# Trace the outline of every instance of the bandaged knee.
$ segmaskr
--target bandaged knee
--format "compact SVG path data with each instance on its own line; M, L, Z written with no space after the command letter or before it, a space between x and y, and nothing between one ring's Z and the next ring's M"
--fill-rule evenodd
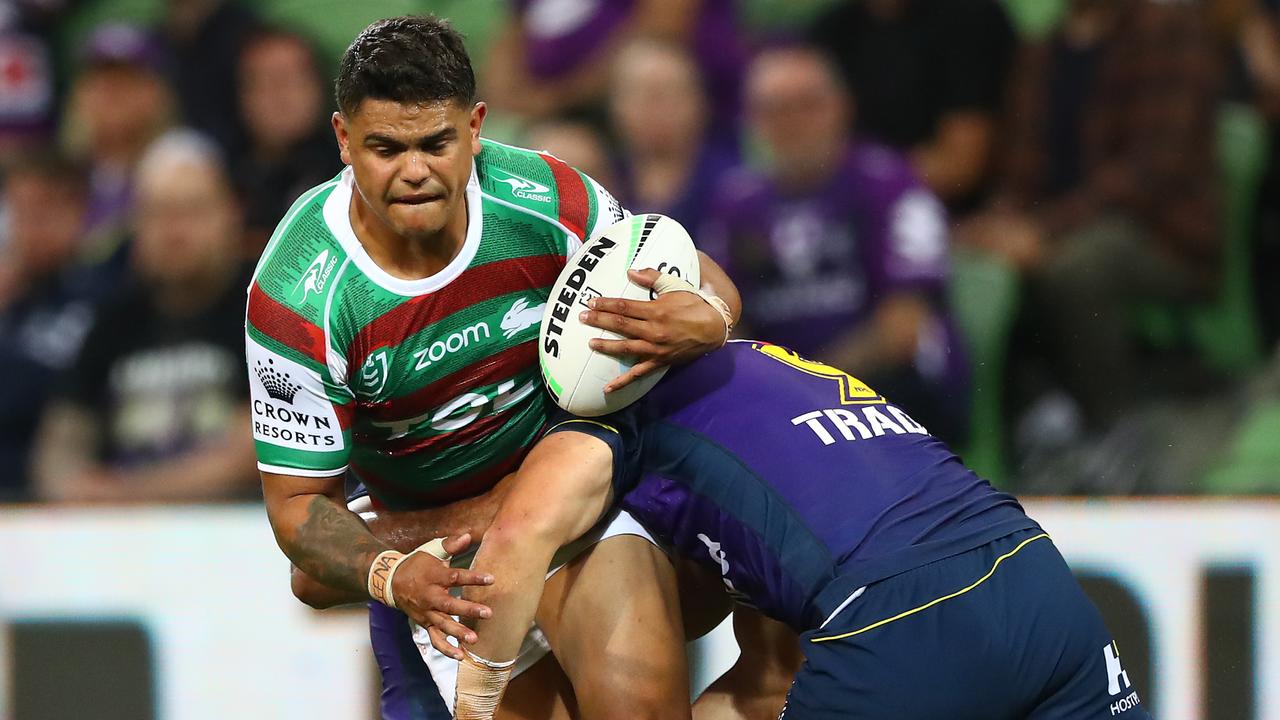
M510 680L515 659L504 662L492 662L467 651L464 659L460 662L457 675L454 713L456 720L492 720L506 687Z

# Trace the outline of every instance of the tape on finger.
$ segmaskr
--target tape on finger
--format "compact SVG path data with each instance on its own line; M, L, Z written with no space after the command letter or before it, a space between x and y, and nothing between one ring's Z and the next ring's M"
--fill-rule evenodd
M723 342L727 343L732 332L733 321L732 314L728 305L724 300L715 295L695 287L683 278L670 274L662 273L655 281L652 288L656 295L660 296L671 292L689 292L697 295L719 312L725 324L725 338Z
M420 546L406 555L394 550L383 551L375 559L370 568L367 581L367 589L370 596L391 608L396 608L393 587L393 580L397 570L407 559L418 553L428 554L445 563L449 562L452 557L444 548L444 538L436 538Z

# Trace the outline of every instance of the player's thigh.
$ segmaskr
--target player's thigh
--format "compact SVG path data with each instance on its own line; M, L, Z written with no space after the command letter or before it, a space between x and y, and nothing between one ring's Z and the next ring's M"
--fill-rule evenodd
M733 666L710 685L699 697L693 707L693 720L773 720L778 717L790 686L804 659L795 631L783 624L766 617L758 611L740 606L734 609L734 634L741 651Z
M686 641L693 641L714 630L734 609L733 601L726 592L721 575L690 559L675 555L670 558L675 569L682 619Z
M501 703L495 716L495 720L577 720L579 716L571 684L553 655L548 654L524 672L512 679L506 689Z
M593 718L627 717L632 719L689 717L689 687L682 626L674 572L667 557L647 539L629 534L606 538L552 576L547 582L537 620L572 684L583 716Z

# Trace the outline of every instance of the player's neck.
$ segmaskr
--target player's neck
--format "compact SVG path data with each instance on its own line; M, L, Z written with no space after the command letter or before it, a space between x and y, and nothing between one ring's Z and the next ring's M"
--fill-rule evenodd
M460 199L460 207L452 214L444 227L438 232L423 237L406 237L395 232L362 201L357 190L353 195L349 211L349 216L355 236L376 265L391 276L403 280L417 280L429 277L441 271L457 256L466 240L469 209L465 197Z

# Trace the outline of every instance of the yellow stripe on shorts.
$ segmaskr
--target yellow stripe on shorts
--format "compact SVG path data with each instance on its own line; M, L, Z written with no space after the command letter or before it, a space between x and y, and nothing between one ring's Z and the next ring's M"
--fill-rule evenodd
M605 429L617 435L621 434L617 429L607 424L592 420L579 418L562 421L549 428L545 434L549 434L553 430L572 423L585 423L595 425Z
M1012 550L996 559L991 569L982 577L970 585L953 593L937 598L927 603L896 615L876 622L857 630L833 636L812 638L810 642L817 643L838 640L858 635L923 611L938 604L962 595L974 589L993 576L997 569L1003 561L1018 553L1023 547L1036 540L1049 538L1048 534L1042 533L1025 540L1020 543Z

